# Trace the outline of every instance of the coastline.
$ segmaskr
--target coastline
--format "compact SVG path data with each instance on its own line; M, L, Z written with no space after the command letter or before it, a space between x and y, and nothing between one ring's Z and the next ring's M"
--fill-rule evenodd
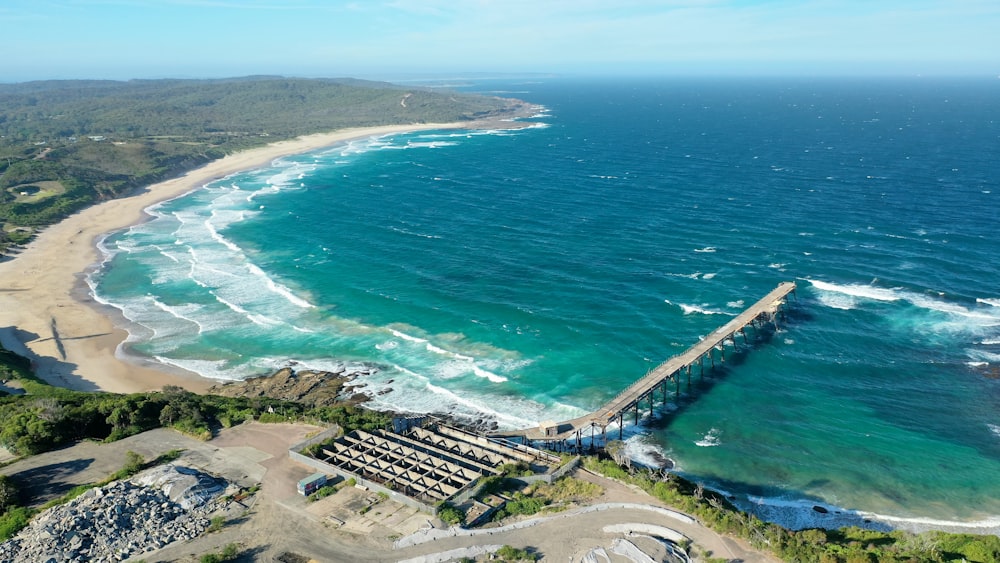
M121 318L117 311L96 302L86 287L85 279L101 259L96 245L107 234L141 222L148 217L144 210L155 204L181 196L206 184L238 172L266 166L277 158L311 151L356 139L422 130L472 128L477 126L496 127L496 122L453 122L352 128L305 136L231 154L174 178L150 186L129 196L100 203L85 209L42 231L16 258L0 262L0 342L5 348L31 358L37 376L53 385L76 390L127 393L160 389L165 385L175 385L203 394L218 381L152 361L138 361L119 352L129 334L119 327ZM504 122L498 126L510 128L514 122Z

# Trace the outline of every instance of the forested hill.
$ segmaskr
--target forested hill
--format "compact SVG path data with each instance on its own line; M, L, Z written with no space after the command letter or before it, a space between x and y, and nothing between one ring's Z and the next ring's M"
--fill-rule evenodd
M298 79L262 76L215 80L47 81L0 85L0 239L0 253L11 244L27 240L37 228L53 223L85 206L179 174L231 152L297 136L348 127L408 123L462 121L510 112L516 101L349 79Z

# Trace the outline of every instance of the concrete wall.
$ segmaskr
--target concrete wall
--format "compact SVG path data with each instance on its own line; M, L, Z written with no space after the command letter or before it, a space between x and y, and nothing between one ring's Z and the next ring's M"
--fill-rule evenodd
M550 483L562 477L580 465L582 460L581 456L577 456L572 459L555 470L551 474L551 479Z
M308 446L325 441L329 439L333 439L339 436L341 432L341 428L337 425L333 425L333 426L325 430L294 445L290 446L289 450L292 451L300 452Z
M435 507L426 504L385 487L377 483L369 481L357 475L343 470L325 462L304 455L289 449L289 455L292 460L323 473L337 475L345 479L354 479L358 484L378 493L384 493L392 500L431 515L436 513Z
M306 447L338 437L342 431L338 426L334 426L290 447L288 456L294 461L328 475L337 475L345 479L354 479L359 484L373 491L385 493L390 499L428 514L436 515L436 507L417 500L325 462L299 453ZM580 457L579 456L546 474L517 478L526 483L544 482L550 484L580 464ZM482 484L481 480L468 485L445 501L457 506L475 497L481 490ZM543 457L550 460L558 458L546 452L514 443L503 443L508 447L517 448L519 456ZM464 431L448 428L462 435L463 439L489 445L495 448L498 444L490 440L469 434Z

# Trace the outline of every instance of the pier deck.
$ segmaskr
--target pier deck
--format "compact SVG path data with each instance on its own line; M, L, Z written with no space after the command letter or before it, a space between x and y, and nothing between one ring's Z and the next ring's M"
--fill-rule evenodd
M783 282L764 297L728 322L682 353L670 358L638 380L597 410L584 416L550 425L519 430L494 432L492 436L518 437L530 440L559 440L574 437L579 438L583 428L600 428L603 433L607 426L616 421L620 424L624 413L630 410L639 408L639 402L651 396L656 388L678 377L682 369L688 368L711 354L713 349L729 340L735 341L735 333L742 333L747 326L755 323L759 320L772 321L788 295L796 289L795 282Z

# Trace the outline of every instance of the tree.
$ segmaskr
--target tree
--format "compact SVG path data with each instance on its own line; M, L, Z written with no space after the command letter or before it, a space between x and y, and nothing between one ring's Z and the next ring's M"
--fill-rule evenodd
M122 469L125 474L133 475L139 472L146 463L142 455L130 450L126 452L126 462Z
M9 477L5 475L0 475L0 514L5 512L10 508L18 504L19 496L19 490Z
M164 405L160 413L159 420L162 426L168 427L173 425L174 421L177 419L179 414L176 407L169 403Z

